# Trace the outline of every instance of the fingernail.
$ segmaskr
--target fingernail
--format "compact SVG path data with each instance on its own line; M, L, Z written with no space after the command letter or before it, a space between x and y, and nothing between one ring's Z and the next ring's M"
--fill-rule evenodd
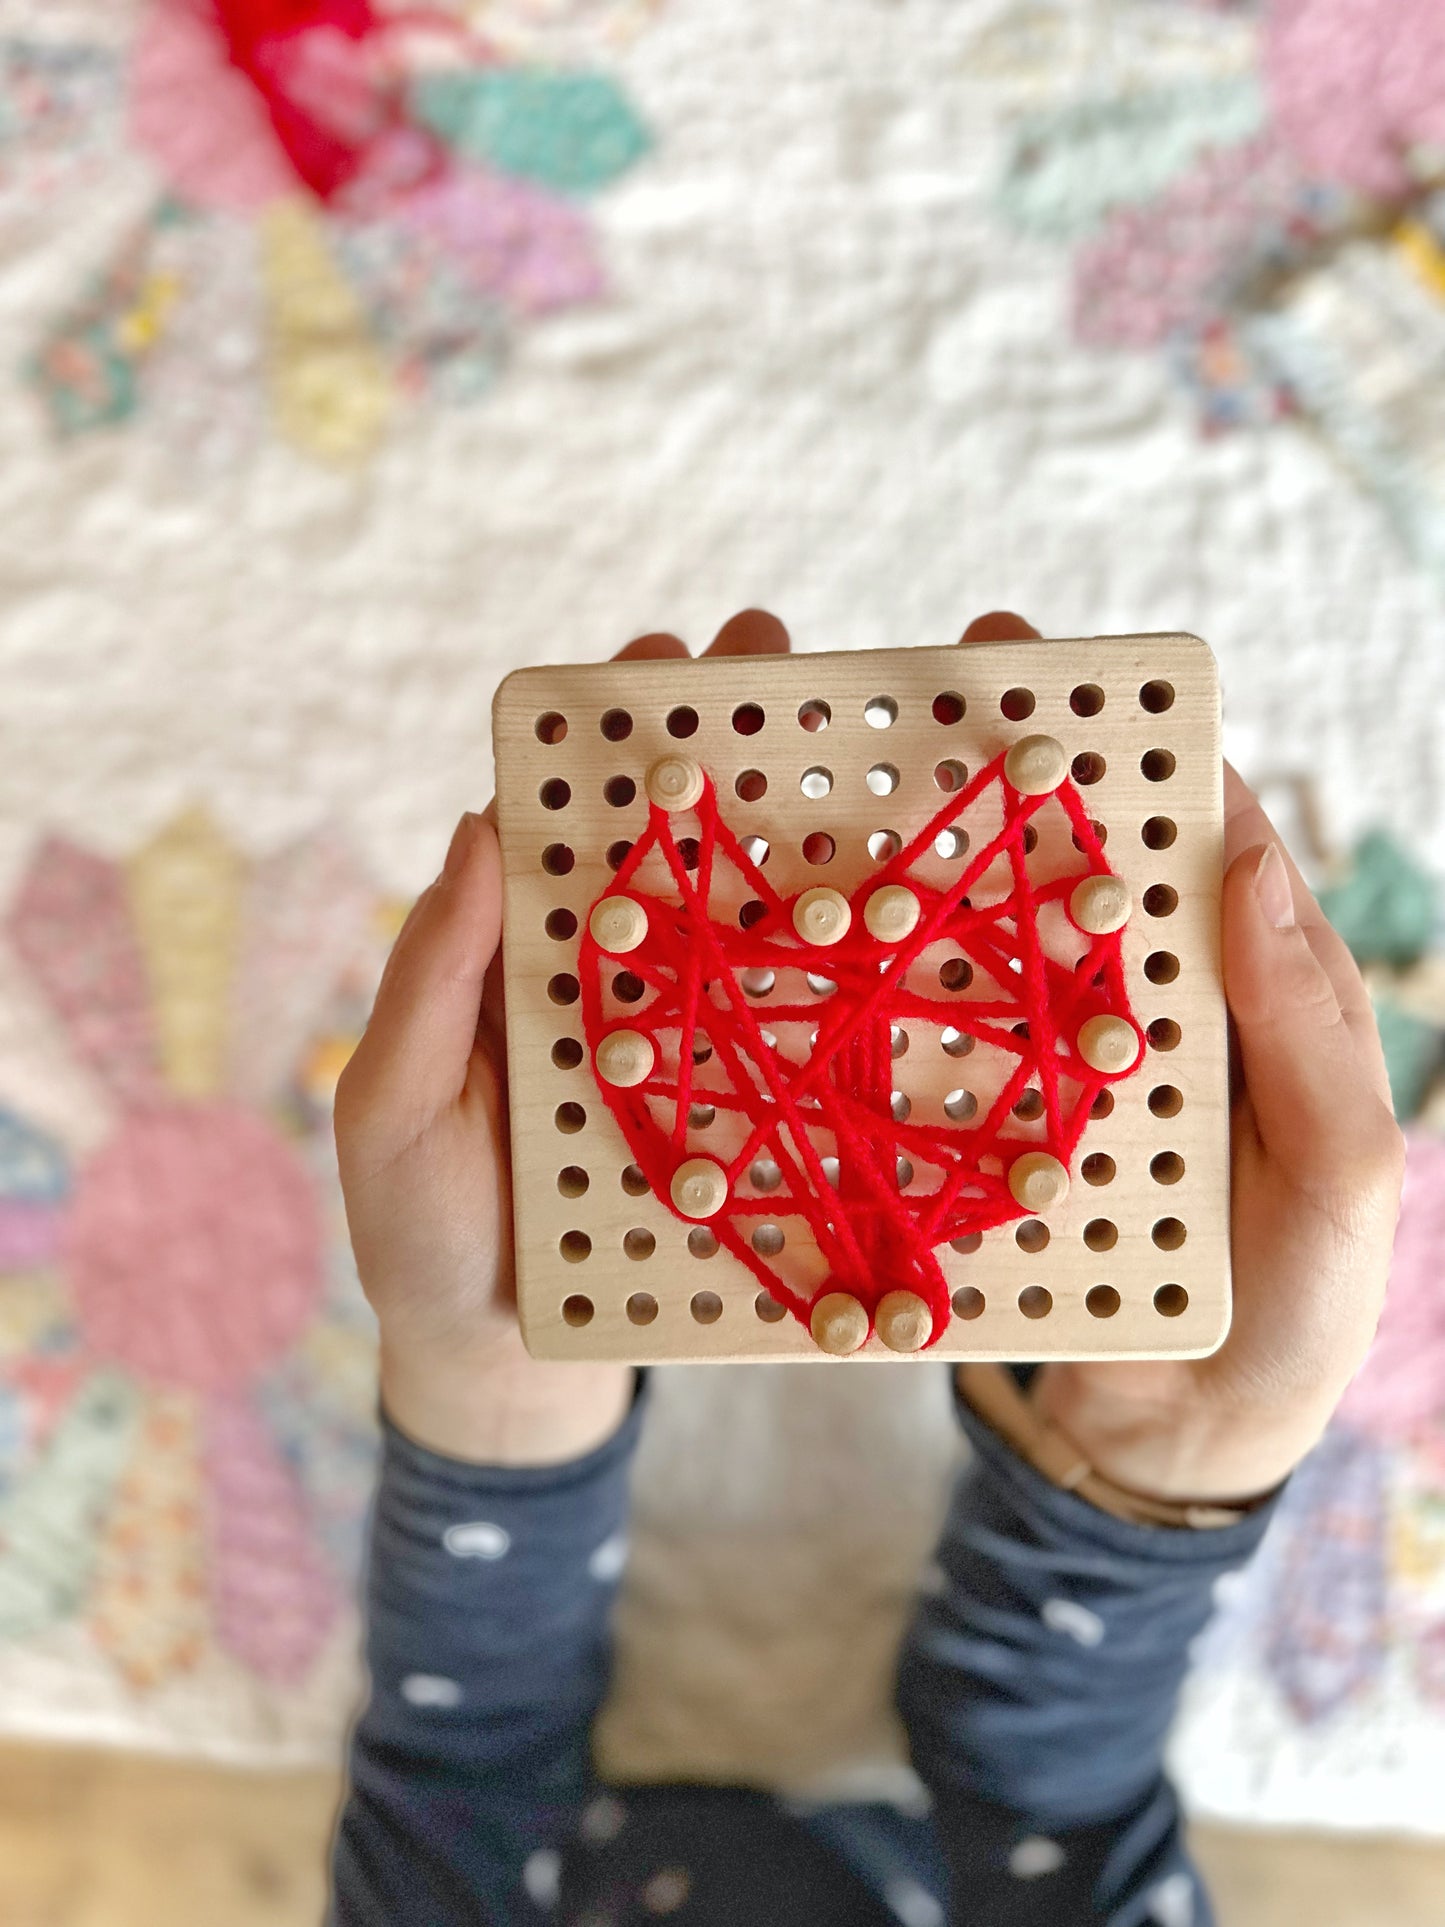
M443 866L442 875L450 879L455 878L464 867L482 819L479 813L468 812L463 814L453 834Z
M1271 843L1265 847L1254 874L1254 886L1259 903L1268 921L1278 930L1290 929L1296 922L1291 883L1278 847Z

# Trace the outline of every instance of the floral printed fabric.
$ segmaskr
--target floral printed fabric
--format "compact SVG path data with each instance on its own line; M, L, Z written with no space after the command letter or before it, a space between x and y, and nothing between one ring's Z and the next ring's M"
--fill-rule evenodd
M515 330L556 310L605 298L608 282L586 204L644 157L651 137L620 87L591 61L594 46L639 24L643 9L504 6L430 11L426 32L385 26L373 46L339 38L321 2L288 10L304 27L288 35L285 85L341 121L363 159L335 193L316 193L284 142L286 117L235 62L228 39L239 0L149 0L126 55L96 45L0 40L0 232L41 200L58 207L128 149L146 157L157 183L153 203L37 342L26 370L55 432L67 437L113 427L154 408L178 430L219 404L228 420L204 438L224 459L266 423L317 460L350 466L367 460L418 398L472 402L496 381Z
M1378 497L1413 551L1445 573L1445 424L1438 399L1445 362L1445 59L1445 14L1430 0L1272 0L1232 7L1171 0L1200 15L1193 76L1034 107L1017 121L1004 167L1001 208L1016 225L1073 246L1073 326L1080 340L1103 349L1164 352L1197 398L1203 425L1212 432L1304 414L1327 434L1336 453Z
M100 1128L72 1146L15 1109L0 1109L0 1648L89 1650L129 1699L160 1698L180 1684L246 1677L260 1698L304 1691L351 1629L350 1602L374 1457L372 1334L351 1267L331 1173L330 1093L362 1020L392 921L342 842L320 833L254 862L244 858L202 815L189 813L120 865L58 838L37 847L4 916L5 943L99 1098Z

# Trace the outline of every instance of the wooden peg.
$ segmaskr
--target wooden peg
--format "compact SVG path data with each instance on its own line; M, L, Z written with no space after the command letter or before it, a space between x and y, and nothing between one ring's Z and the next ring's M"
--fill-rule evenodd
M913 892L901 885L886 885L872 892L865 903L863 915L866 928L877 939L884 942L899 942L907 938L916 927L921 915L921 906Z
M868 1315L863 1305L852 1294L833 1292L825 1295L814 1305L810 1319L812 1335L821 1350L835 1356L846 1356L859 1350L867 1339L869 1326Z
M1093 875L1084 879L1075 887L1069 899L1069 914L1076 926L1090 935L1112 934L1127 925L1133 907L1131 893L1122 879L1112 875Z
M656 760L647 770L644 781L645 790L652 803L669 812L680 812L694 808L703 795L705 784L702 768L694 759L669 753Z
M632 898L621 896L603 897L594 907L589 918L589 932L600 948L612 955L626 954L638 948L646 937L649 925L646 909Z
M1023 737L1012 745L1005 756L1004 773L1007 780L1018 793L1028 796L1042 796L1056 791L1068 772L1068 758L1062 745L1050 736L1040 734Z
M1040 1214L1052 1210L1063 1202L1069 1191L1069 1177L1065 1166L1054 1156L1045 1152L1025 1152L1013 1161L1008 1173L1009 1189L1016 1201L1029 1213Z
M914 1293L898 1290L886 1294L876 1307L874 1323L879 1338L888 1349L901 1353L914 1353L922 1349L932 1335L934 1318L926 1302Z
M726 1202L729 1188L726 1173L719 1164L709 1158L693 1158L685 1161L677 1167L671 1180L670 1193L673 1204L681 1215L691 1220L703 1220L714 1216Z
M794 905L792 919L797 934L809 945L824 947L834 944L846 934L851 924L851 910L847 900L839 891L828 886L818 886L803 892Z
M1116 1076L1128 1071L1137 1063L1141 1050L1138 1032L1126 1019L1114 1015L1102 1014L1086 1020L1077 1033L1076 1045L1079 1055L1088 1066L1101 1074Z
M651 1075L655 1062L655 1050L650 1038L629 1028L609 1032L598 1044L595 1056L596 1073L600 1081L616 1087L629 1088L641 1084Z

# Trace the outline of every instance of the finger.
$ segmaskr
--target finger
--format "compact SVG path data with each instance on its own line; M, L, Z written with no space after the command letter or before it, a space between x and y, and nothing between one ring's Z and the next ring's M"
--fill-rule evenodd
M985 642L1041 639L1040 632L1019 615L1006 611L994 611L974 619L967 627L961 639L963 644Z
M617 651L612 660L619 661L687 658L690 652L680 638L668 632L654 632L635 638Z
M352 1148L365 1159L378 1160L411 1141L463 1088L479 1019L484 979L498 947L501 924L501 863L495 828L482 816L468 814L459 823L440 876L419 899L387 962L368 1027L342 1080L337 1109L342 1132L354 1140Z
M754 656L787 654L790 650L790 637L785 625L770 612L759 609L749 609L736 614L723 624L713 642L704 653L709 656Z
M1329 976L1344 1015L1368 1055L1372 1079L1380 1088L1389 1088L1371 1001L1357 964L1343 940L1328 921L1255 794L1227 761L1224 766L1225 830L1224 862L1229 867L1243 851L1269 842L1279 850L1289 881L1296 922L1304 931L1309 944Z
M1223 897L1222 940L1226 997L1235 1024L1244 1079L1265 1150L1286 1170L1292 1166L1311 1177L1328 1174L1332 1156L1348 1164L1356 1117L1355 1097L1366 1071L1330 978L1295 918L1289 878L1278 845L1269 842L1242 853L1226 874Z

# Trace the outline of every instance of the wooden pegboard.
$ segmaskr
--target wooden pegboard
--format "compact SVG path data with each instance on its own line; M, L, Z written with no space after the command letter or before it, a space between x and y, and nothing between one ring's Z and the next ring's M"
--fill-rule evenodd
M1128 883L1136 907L1122 939L1129 998L1150 1039L1141 1070L1112 1090L1113 1110L1088 1123L1065 1202L1031 1230L1008 1224L939 1254L958 1310L927 1357L1007 1359L1205 1355L1221 1342L1229 1322L1227 1050L1218 950L1222 809L1217 677L1210 651L1195 637L1169 635L796 656L649 661L519 670L502 683L494 707L499 817L505 876L504 934L519 1308L525 1341L537 1357L659 1361L822 1357L806 1327L771 1303L749 1270L647 1189L593 1079L576 1001L566 1002L587 914L648 822L643 777L657 757L682 748L709 772L733 830L768 843L768 880L782 893L825 882L849 895L936 813L953 764L977 771L1026 734L1045 733L1063 744L1113 870ZM934 1031L896 1061L897 1088L921 1116L968 1090L987 1108L987 1051L951 1057ZM822 1282L819 1255L800 1219L779 1223L791 1285L803 1292ZM1080 866L1069 837L1043 818L1030 872L1044 879ZM727 1160L733 1120L702 1105L688 1148ZM961 858L931 851L917 873L942 887ZM748 892L740 886L716 908L734 915ZM874 1338L854 1357L895 1357Z

